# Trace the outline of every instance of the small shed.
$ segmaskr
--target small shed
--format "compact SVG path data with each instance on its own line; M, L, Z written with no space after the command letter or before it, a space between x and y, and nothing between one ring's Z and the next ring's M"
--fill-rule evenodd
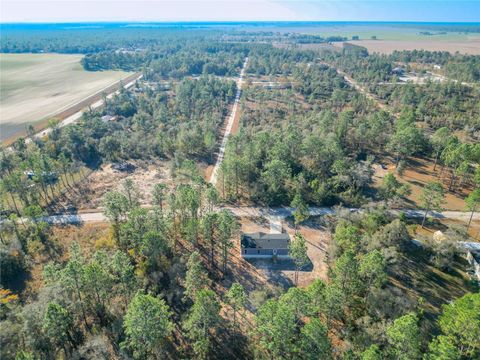
M290 236L286 233L268 233L257 232L255 233L243 233L241 236L241 253L243 258L271 258L276 257L278 258L289 259L289 251L288 249L290 241Z

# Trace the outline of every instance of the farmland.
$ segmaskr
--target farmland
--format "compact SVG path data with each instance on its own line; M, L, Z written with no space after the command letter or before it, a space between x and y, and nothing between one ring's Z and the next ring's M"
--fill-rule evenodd
M439 51L447 51L451 53L459 52L463 54L480 55L480 38L474 38L457 41L456 40L434 38L434 39L399 40L362 40L348 41L356 45L363 46L373 53L390 54L396 50L400 51L405 50L416 50ZM335 45L340 45L343 43L338 43Z
M84 70L80 64L81 55L37 54L2 54L0 58L1 76L1 88L0 99L1 123L0 140L2 141L20 134L28 124L35 124L52 116L66 109L87 97L109 86L128 75L126 72L118 71L88 72Z
M84 53L82 74L101 76L119 70L135 72L123 87L87 110L74 122L67 121L0 151L0 239L1 269L0 358L89 359L277 359L281 360L442 359L441 349L460 349L453 359L480 358L480 342L461 330L478 333L480 300L476 275L465 250L476 249L480 223L480 161L479 56L411 51L382 56L351 44L341 49L331 44L342 39L331 23L312 27L281 23L256 26L251 24L225 26L225 30L170 28L135 29L119 24L101 24L87 31L62 27L55 31L31 30L27 42L18 34L2 45L3 52L25 52L24 59L38 58L29 52ZM379 41L451 41L475 36L420 24L402 30L382 24L366 25L337 25L349 40L356 35L363 42L375 35ZM10 61L10 73L18 69L28 90L27 63ZM42 55L48 58L71 59L70 67L78 66L79 55ZM422 79L437 76L445 81L406 82L406 76ZM52 66L48 73L57 77L60 66ZM12 98L12 89L6 88L4 101ZM461 348L466 340L474 346Z

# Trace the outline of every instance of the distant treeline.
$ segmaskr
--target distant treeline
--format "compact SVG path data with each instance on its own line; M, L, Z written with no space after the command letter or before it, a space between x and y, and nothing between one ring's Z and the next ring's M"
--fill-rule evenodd
M179 45L187 39L194 39L198 41L218 35L217 30L199 29L195 31L181 31L177 28L137 28L121 27L117 28L105 27L96 27L92 24L84 27L71 25L72 27L65 26L60 28L52 27L16 27L2 26L2 32L1 53L37 53L48 52L72 54L77 53L85 54L111 50L122 50L131 51L169 44Z
M174 46L165 45L153 47L148 50L127 51L123 50L108 50L86 55L82 60L82 64L85 69L90 71L111 69L134 70L144 70L145 76L152 81L167 77L174 78L180 78L186 75L192 75L211 74L221 76L235 76L249 49L242 45L203 42L195 38L190 41L180 45L178 43Z

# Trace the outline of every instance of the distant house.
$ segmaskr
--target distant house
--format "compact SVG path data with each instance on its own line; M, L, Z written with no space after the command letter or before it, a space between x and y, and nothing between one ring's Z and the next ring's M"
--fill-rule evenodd
M433 65L435 66L433 66L435 70L440 70L441 69L441 65L435 64Z
M398 75L403 75L405 73L405 69L402 67L396 67L392 69L392 73Z
M289 251L288 249L290 238L287 233L273 233L268 234L260 232L254 233L245 233L241 235L241 252L243 258L270 258L274 257L286 259L289 258Z
M468 250L467 253L467 259L470 264L473 268L474 272L474 276L475 275L477 280L480 281L480 251L472 250Z
M107 122L114 121L118 118L116 116L106 115L105 115L101 117L101 119L103 122Z
M26 170L28 171L24 171L24 175L26 175L27 179L31 180L35 176L35 172L31 170Z

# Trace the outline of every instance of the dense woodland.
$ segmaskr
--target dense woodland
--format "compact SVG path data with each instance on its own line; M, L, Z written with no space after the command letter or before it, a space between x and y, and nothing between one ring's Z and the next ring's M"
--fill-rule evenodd
M472 213L480 204L479 89L453 82L383 87L378 82L396 82L391 70L397 62L443 65L448 76L477 83L479 58L424 52L395 53L390 56L370 55L359 47L348 47L343 51L289 49L252 43L260 34L251 35L252 42L228 43L219 31L166 29L157 32L104 29L96 39L94 29L83 29L83 36L69 38L66 30L41 35L57 39L46 44L40 37L28 37L20 31L2 44L2 52L45 51L89 53L81 62L87 70L120 69L142 72L145 77L130 90L123 90L100 109L87 111L79 122L62 128L52 120L50 135L27 142L22 138L0 152L1 229L0 356L4 359L320 359L464 360L480 358L480 293L474 291L443 305L439 316L424 308L422 299L409 300L398 286L414 252L424 251L429 266L448 270L459 257L455 243L469 239L464 230L450 230L443 246L433 243L421 251L412 244L404 215L396 218L386 212L411 190L396 179L412 156L423 156L450 175L447 187L433 181L422 191L422 205L425 211L440 209L444 194L468 187L471 191L466 201ZM217 208L218 204L293 205L295 226L308 220L307 205L338 206L337 214L321 221L333 234L327 253L328 281L317 279L306 288L273 286L251 289L240 284L232 257L238 241L239 223L231 212ZM151 211L140 206L141 192L130 179L122 183L122 190L108 192L101 203L110 222L108 235L89 247L74 240L67 251L44 216L53 212L59 194L74 196L78 182L101 164L137 159L170 161L175 187L155 183ZM197 165L214 163L222 126L236 92L235 81L246 55L249 59L238 133L229 139L220 172L218 189L206 183ZM372 188L373 163L387 155L393 159L398 171L385 177L379 189ZM290 251L298 273L307 263L306 239L298 232L291 241ZM354 77L390 107L382 110L364 94L348 84L338 69ZM28 293L22 291L26 277L41 264L41 286ZM265 78L289 84L286 88L272 89L258 86L251 80ZM288 36L290 41L317 43L324 39ZM363 207L363 213L351 212L341 207ZM116 121L101 121L104 115L116 116Z

